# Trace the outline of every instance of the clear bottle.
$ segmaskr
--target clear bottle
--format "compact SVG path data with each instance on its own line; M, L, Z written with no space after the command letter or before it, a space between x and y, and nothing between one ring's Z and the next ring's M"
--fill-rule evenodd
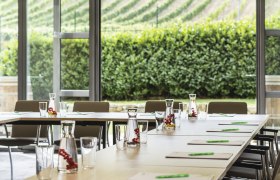
M169 130L171 129L175 129L175 121L173 109L174 99L167 99L165 100L166 104L166 109L164 123L164 128Z
M56 95L55 93L49 93L49 98L50 98L49 102L49 106L47 107L52 108L53 111L56 111L55 105L55 101Z
M76 144L74 136L75 121L61 121L61 137L60 144L58 152L58 171L64 173L74 173L78 171L78 167L77 150Z
M127 110L128 114L128 119L126 132L126 136L125 140L127 145L127 147L136 147L140 145L140 134L137 121L137 108L130 108Z
M197 111L196 98L196 94L189 94L189 100L190 98L189 102L188 115L188 119L192 120L196 120L198 115Z

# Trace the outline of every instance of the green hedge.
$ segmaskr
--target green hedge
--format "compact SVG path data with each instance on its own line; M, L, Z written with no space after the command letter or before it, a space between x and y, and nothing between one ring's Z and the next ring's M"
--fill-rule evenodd
M102 94L104 99L116 100L131 99L143 99L151 97L161 97L188 98L188 93L195 93L200 97L204 97L213 98L218 97L247 98L255 97L256 86L255 79L248 75L255 75L256 65L256 57L255 26L245 21L237 22L222 22L198 24L192 24L188 26L174 25L169 28L153 29L147 30L139 34L121 33L102 37ZM64 40L62 43L62 87L65 89L88 89L88 82L89 78L88 67L88 42L84 40ZM30 40L30 49L31 53L30 72L34 96L38 99L44 97L52 88L52 39L43 38L35 33ZM16 75L16 45L14 42L1 56L1 61L5 64L1 68L5 75ZM268 39L267 43L269 47L267 55L267 61L272 64L279 63L279 49L280 43L274 39ZM268 74L274 74L279 71L274 68L267 68Z

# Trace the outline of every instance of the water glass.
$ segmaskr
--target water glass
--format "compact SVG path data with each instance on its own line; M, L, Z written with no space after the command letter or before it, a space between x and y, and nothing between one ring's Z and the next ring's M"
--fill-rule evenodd
M207 111L208 112L207 106L208 108L207 104L199 104L198 107L198 119L201 120L206 120L207 118L207 113L208 115Z
M61 102L59 103L60 111L60 115L61 117L65 117L66 115L66 111L67 113L68 106L66 102Z
M140 143L142 144L146 144L147 142L148 125L148 121L146 120L138 120L138 124L140 136Z
M115 130L116 146L117 150L125 150L126 148L125 136L126 132L126 125L115 125Z
M50 145L39 145L35 147L36 155L36 170L37 178L41 180L44 180L51 179L53 175L54 170L53 167L53 160L54 150L54 146Z
M82 163L83 168L86 169L94 168L94 167L96 164L96 160L97 142L97 137L81 137L80 140L81 147Z
M47 102L39 102L39 105L40 117L46 117L47 113Z
M158 131L162 130L163 122L165 116L165 112L163 111L155 111L156 126L156 130Z
M180 127L181 123L181 109L175 109L173 110L174 114L175 122L176 127Z

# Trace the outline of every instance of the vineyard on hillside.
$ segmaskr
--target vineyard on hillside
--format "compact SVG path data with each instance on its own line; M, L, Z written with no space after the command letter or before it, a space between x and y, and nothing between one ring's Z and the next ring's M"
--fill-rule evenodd
M195 0L102 0L102 19L102 31L112 31L120 29L126 29L124 30L134 29L141 30L145 28L149 25L153 27L163 26L172 22L192 22L196 21L209 20L213 21L218 20L238 20L247 19L252 20L255 18L256 2L251 0L203 0L199 1ZM62 23L62 31L72 31L81 32L88 31L88 25L89 13L88 15L89 5L88 0L62 0L62 10L61 8L62 15L61 19ZM37 28L41 33L45 29L52 28L53 24L53 1L46 1L28 0L28 22L30 27ZM17 13L18 9L16 0L0 0L0 15L1 19L0 24L2 32L16 30L17 26ZM267 17L279 13L280 7L280 0L266 0L266 11Z

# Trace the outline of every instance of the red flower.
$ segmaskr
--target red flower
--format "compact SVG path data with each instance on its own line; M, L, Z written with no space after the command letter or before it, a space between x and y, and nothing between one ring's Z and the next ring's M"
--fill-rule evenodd
M72 157L63 149L59 149L58 152L59 156L60 155L67 161L68 165L66 165L66 169L68 170L78 168L78 164L75 162L74 161Z

